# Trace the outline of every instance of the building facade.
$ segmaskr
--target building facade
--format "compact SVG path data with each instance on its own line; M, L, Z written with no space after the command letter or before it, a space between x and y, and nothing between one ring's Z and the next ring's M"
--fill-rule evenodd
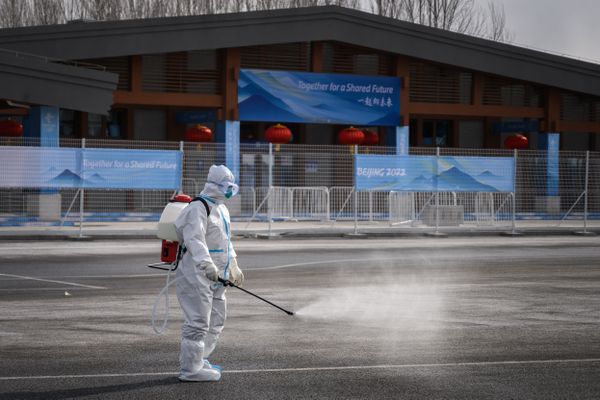
M224 121L239 121L238 82L241 70L252 69L399 77L401 82L400 105L400 125L409 126L411 147L502 148L505 137L518 132L528 136L530 149L541 147L540 133L560 133L560 150L600 150L600 65L594 64L337 7L330 6L233 14L107 22L81 22L62 25L0 30L0 48L78 62L80 67L101 66L108 72L118 74L118 82L108 114L60 108L60 137L182 141L186 129L195 124L203 124L214 130L216 141L224 141ZM337 144L337 132L349 125L293 123L288 125L293 134L292 143L315 144ZM240 141L250 143L265 140L264 133L267 127L280 121L240 121ZM380 145L395 145L396 137L389 128L375 125Z

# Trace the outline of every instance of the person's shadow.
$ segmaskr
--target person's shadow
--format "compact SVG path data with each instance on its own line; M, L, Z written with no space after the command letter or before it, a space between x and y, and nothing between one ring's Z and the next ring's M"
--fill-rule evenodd
M80 388L32 392L25 391L4 393L0 393L1 399L14 399L25 400L42 399L46 400L55 399L69 399L90 396L96 396L101 399L103 394L132 391L153 387L165 386L181 384L175 376L166 378L140 382L91 387L87 388ZM123 398L128 398L134 397L132 393L130 397L127 393L123 393Z

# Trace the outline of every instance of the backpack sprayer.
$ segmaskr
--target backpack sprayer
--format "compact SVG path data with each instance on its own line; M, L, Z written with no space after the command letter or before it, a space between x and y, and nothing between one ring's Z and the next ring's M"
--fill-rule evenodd
M161 262L146 265L151 268L167 271L167 279L165 285L156 298L153 306L152 315L152 327L156 334L162 334L166 329L169 317L169 302L168 289L184 276L171 280L171 273L177 269L184 252L183 247L179 244L179 240L174 223L184 208L188 206L192 201L201 201L206 209L207 217L210 213L210 208L205 200L199 197L194 199L184 194L180 194L173 197L166 206L159 219L157 237L162 240L161 253ZM219 277L219 282L225 286L233 287L253 296L282 311L290 315L294 315L294 313L283 308L247 290L235 285L230 281ZM164 296L165 300L165 317L160 328L156 327L156 311L161 298ZM204 274L204 271L199 271L198 274Z
M177 218L183 209L189 205L193 200L190 196L183 194L179 194L170 199L163 211L159 220L158 227L157 238L162 239L161 254L161 262L157 263L149 264L148 267L158 269L170 271L176 270L183 251L182 246L179 246L179 240L174 223ZM207 215L209 214L207 207Z

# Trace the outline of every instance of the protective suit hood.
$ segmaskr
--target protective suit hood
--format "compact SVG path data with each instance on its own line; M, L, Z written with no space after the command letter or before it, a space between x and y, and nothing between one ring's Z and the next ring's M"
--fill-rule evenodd
M210 198L216 201L222 202L238 193L239 188L237 184L235 184L235 178L232 172L224 165L212 165L209 170L206 183L201 193L201 194Z

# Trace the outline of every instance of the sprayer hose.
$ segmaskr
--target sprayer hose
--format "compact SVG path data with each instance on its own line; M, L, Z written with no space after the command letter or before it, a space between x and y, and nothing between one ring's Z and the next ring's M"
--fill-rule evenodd
M162 290L158 294L154 302L152 312L152 327L154 331L157 335L162 335L166 330L169 318L170 313L169 308L169 293L168 291L171 286L180 280L186 277L185 275L181 275L173 280L170 280L172 270L168 271L166 283ZM162 324L159 329L156 325L156 319L157 309L161 299L164 295L165 301L165 316ZM206 273L202 269L193 275L203 275ZM216 282L211 285L211 288L214 284L215 286L223 284Z
M169 293L168 291L171 286L183 277L183 275L171 281L170 279L171 273L171 269L167 274L167 278L166 283L155 299L152 311L152 327L154 331L157 335L162 335L165 331L168 323L169 317ZM164 295L165 301L165 316L162 324L159 329L156 325L156 313L158 305L160 301Z

